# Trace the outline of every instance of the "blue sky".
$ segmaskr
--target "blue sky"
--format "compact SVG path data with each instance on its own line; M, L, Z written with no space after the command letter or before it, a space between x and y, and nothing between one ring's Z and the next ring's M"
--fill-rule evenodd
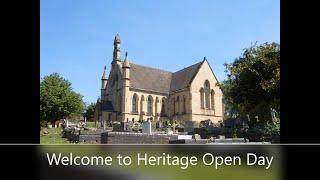
M241 55L243 49L250 46L255 42L261 43L274 41L280 43L280 0L231 0L227 1L217 0L127 0L41 0L40 19L40 77L57 72L72 83L74 90L83 95L84 102L95 102L100 93L100 81L104 65L106 65L109 73L112 57L114 34L119 33L121 37L122 58L127 50L130 62L162 69L174 72L202 60L206 56L219 81L223 81L226 76L224 72L224 62L230 62Z

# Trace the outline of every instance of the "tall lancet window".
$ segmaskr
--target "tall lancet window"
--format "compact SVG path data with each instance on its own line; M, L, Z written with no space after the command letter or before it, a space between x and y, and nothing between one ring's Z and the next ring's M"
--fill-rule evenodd
M166 112L165 108L166 108L165 102L165 98L163 96L162 101L161 114L160 112L161 116L165 116Z
M200 96L201 108L204 108L204 90L202 87L200 90Z
M214 90L211 90L211 108L214 112L215 110L215 103L214 100L215 102L214 95L215 94Z
M147 101L147 106L148 104L147 109L147 115L153 115L153 110L152 103L153 105L153 100L151 95L149 95Z
M171 107L173 107L172 111L171 109L172 115L174 115L176 111L175 100L173 97L171 100Z
M158 116L159 115L158 113L159 111L158 110L159 106L158 108L159 99L160 98L156 97L155 106L155 115Z
M138 113L138 95L136 93L133 95L132 104L132 113Z
M141 96L140 105L140 113L142 114L146 113L144 111L144 109L143 105L145 100L143 95Z
M179 96L177 96L176 103L176 114L179 114L180 112L180 100Z
M210 107L210 84L208 80L206 80L204 85L205 97L205 107L209 109Z
M186 112L186 99L184 95L183 98L183 108L182 113L185 114Z

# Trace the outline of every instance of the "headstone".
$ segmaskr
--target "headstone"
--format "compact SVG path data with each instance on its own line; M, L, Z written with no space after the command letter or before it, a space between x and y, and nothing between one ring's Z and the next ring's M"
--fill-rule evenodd
M163 122L159 121L156 123L156 128L159 129L157 128L162 128L162 123Z
M142 133L152 134L151 133L151 124L150 120L147 121L142 124Z
M131 132L132 131L132 127L131 123L124 123L124 131L128 131Z
M103 127L102 117L100 115L98 120L100 123L100 127L104 128Z
M186 121L185 124L185 129L184 127L185 132L193 132L194 130L194 125L192 121Z
M173 134L173 130L172 132L171 128L167 128L166 130L166 134Z
M178 135L178 139L192 139L192 135Z
M248 122L250 122L250 118L249 114L247 114L247 118Z
M198 134L194 134L193 136L194 138L192 139L196 139L197 141L197 139L201 139L201 136Z

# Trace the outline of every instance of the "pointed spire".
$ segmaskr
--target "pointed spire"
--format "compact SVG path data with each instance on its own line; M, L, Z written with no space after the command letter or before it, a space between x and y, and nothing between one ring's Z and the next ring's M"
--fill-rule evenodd
M114 44L122 42L120 40L120 35L117 33L114 40Z
M119 34L116 34L114 41L114 46L113 55L113 59L112 63L113 65L115 61L116 63L121 62L121 57L120 57L121 55L120 50L121 52L120 47L120 38Z
M126 50L125 56L125 60L127 60L128 52Z
M103 74L101 79L104 80L108 79L106 77L106 66L104 66L104 69Z
M128 58L128 52L126 52L125 55L125 59L123 63L123 67L130 67L130 66Z

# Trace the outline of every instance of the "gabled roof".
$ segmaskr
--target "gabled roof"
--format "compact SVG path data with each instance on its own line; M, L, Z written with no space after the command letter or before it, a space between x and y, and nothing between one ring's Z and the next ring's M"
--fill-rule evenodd
M190 85L194 77L197 73L201 65L204 61L202 61L195 64L185 68L172 74L171 86L170 87L170 92L179 90L184 88Z
M130 87L144 90L148 90L163 93L169 93L170 87L171 77L172 73L170 72L154 68L139 65L131 63L130 72Z
M139 65L135 64L131 64L130 73L130 86L133 88L152 91L163 93L167 93L178 90L182 89L189 86L199 69L201 65L204 61L202 61L193 65L192 65L174 73L154 68Z

